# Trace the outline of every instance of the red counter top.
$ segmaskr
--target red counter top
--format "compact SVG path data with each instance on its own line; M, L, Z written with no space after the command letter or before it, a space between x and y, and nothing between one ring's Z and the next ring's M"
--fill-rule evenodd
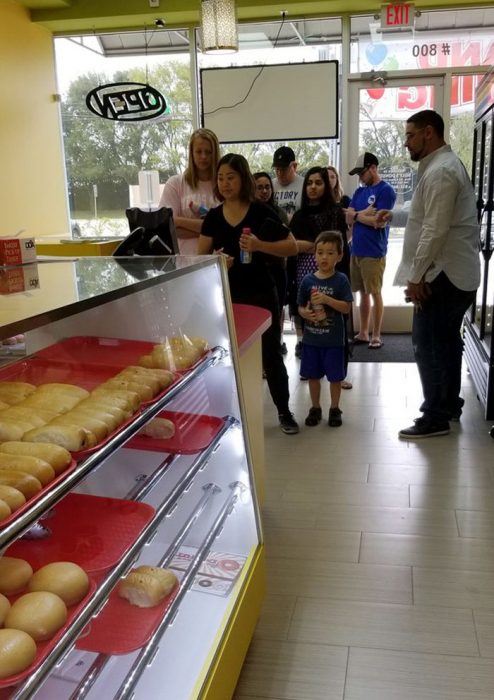
M268 310L254 306L242 304L233 304L233 314L238 345L240 354L246 351L256 340L260 338L264 331L270 327L271 323L271 314Z

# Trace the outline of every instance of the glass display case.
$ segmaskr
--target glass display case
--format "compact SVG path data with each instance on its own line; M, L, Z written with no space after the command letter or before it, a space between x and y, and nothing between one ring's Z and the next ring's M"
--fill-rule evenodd
M480 248L481 282L476 296L476 300L467 314L465 322L465 358L475 384L479 398L484 406L486 419L494 419L494 349L492 343L493 309L494 305L494 268L491 261L494 248L494 142L493 134L494 124L494 71L489 72L479 85L476 97L475 125L472 180L475 192L480 226Z
M2 339L16 338L16 354L2 357L0 384L20 383L34 387L32 396L39 396L44 384L55 388L48 408L58 415L37 427L32 434L23 423L21 442L32 443L34 432L59 424L62 413L70 425L86 413L78 403L72 418L56 404L68 385L79 386L93 397L117 381L116 394L136 394L140 399L117 424L98 434L97 422L82 427L86 441L71 451L71 463L0 523L1 554L26 560L35 571L51 561L74 561L89 576L89 591L68 613L67 620L49 640L37 643L36 659L20 672L0 679L0 698L116 698L155 699L230 698L260 609L264 585L262 536L239 372L239 360L226 273L217 257L173 258L98 258L37 262L37 285L0 297ZM171 592L151 607L138 607L119 595L122 578L141 565L168 569L177 577ZM150 368L165 381L149 390L142 368ZM157 419L171 421L171 433L151 435ZM139 373L129 385L128 371Z

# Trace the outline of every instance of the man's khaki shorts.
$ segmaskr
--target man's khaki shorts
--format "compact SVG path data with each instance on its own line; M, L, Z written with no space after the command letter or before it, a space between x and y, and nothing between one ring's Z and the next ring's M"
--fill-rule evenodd
M386 261L386 257L377 258L352 256L350 265L351 285L353 292L364 292L370 294L377 294L381 292Z

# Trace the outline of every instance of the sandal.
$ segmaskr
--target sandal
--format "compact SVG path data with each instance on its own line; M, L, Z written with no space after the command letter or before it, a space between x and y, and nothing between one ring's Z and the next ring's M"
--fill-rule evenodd
M353 386L352 382L347 380L343 380L341 383L341 388L344 390L349 390L353 388Z
M352 341L353 344L356 345L365 345L369 343L369 342L368 338L367 340L359 337L358 335L359 334L355 335Z
M369 349L380 349L384 344L384 342L379 338L375 338L370 341L368 345Z

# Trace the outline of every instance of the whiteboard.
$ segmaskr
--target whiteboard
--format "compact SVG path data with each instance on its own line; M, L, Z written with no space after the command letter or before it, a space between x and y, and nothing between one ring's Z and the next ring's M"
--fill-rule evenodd
M277 141L338 138L338 60L314 62L220 68L205 68L200 70L201 110L201 122L203 127L211 129L222 143L241 142Z

